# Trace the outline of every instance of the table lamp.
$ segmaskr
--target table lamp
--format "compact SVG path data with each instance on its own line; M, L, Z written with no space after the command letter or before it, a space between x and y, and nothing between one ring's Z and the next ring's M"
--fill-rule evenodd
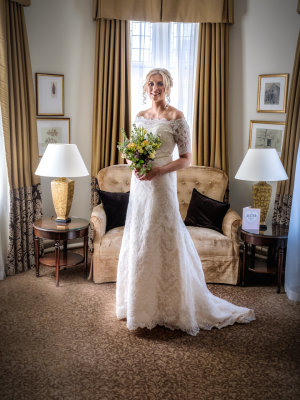
M36 171L35 174L41 176L55 177L58 178L51 181L51 188L53 203L57 216L55 222L58 224L68 224L71 220L69 214L71 207L74 191L74 181L67 178L72 177L79 177L89 175L88 171L81 156L76 144L48 144L48 145Z
M252 186L252 196L253 202L252 207L260 209L260 230L266 230L265 221L268 213L272 191L272 186L266 183L266 181L279 181L289 179L286 173L276 150L272 148L266 149L249 149L246 154L235 176L235 179L251 181L258 181L258 183Z

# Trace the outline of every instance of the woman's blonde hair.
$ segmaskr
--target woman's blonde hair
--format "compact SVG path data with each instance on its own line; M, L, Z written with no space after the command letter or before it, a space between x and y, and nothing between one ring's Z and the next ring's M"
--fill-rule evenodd
M148 83L151 76L156 74L160 74L162 77L167 99L170 104L170 93L171 89L173 86L173 81L172 77L170 73L167 69L161 68L156 68L152 69L147 73L143 87L143 99L145 104L146 100L147 96L146 97Z

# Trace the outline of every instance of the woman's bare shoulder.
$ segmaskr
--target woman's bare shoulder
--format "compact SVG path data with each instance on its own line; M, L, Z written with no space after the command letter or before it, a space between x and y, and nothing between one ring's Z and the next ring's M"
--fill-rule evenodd
M149 109L145 110L140 110L142 111L138 112L137 117L142 117L146 118L149 113Z
M184 116L183 112L179 110L172 106L169 106L168 109L168 119L171 120L175 120L184 118Z

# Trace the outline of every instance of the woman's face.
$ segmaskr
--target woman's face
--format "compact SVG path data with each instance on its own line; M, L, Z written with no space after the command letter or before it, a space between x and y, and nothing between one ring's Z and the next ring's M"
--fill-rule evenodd
M156 102L160 101L165 100L165 98L166 94L162 76L159 74L154 74L149 77L147 84L147 93L151 100Z

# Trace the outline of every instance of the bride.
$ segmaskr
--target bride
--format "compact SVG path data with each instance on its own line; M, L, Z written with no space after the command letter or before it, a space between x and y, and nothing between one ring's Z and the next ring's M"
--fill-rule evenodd
M152 107L138 114L134 123L161 137L162 146L157 150L152 170L141 176L137 170L132 174L130 196L118 266L116 297L116 314L118 319L126 319L128 329L146 328L151 329L157 325L164 326L171 329L179 329L196 336L200 329L220 328L236 323L247 323L256 318L253 310L237 306L213 295L207 288L200 259L181 217L177 197L177 181L175 171L189 166L191 161L191 142L189 128L182 112L173 107L166 102L173 84L172 77L166 69L152 69L146 76L144 91L152 101ZM178 147L179 158L173 162L172 155L175 145Z

